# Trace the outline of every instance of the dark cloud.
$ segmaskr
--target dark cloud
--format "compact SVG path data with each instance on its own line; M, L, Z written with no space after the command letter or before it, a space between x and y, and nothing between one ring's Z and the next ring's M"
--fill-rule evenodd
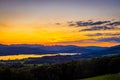
M85 36L91 36L89 37L96 36L120 36L120 33L98 33L94 34L88 34Z
M76 42L83 43L92 43L105 42L115 42L120 43L120 36L118 37L113 37L105 38L93 39L80 40Z
M80 26L88 26L92 24L92 22L90 21L87 22L79 21L75 23L77 24L75 25Z
M78 26L76 27L84 26L88 26L101 25L106 23L110 23L110 21L98 21L94 22L91 20L85 22L84 21L80 21L69 23L67 23L71 26Z
M61 23L54 23L57 25L61 25Z
M99 25L107 23L110 23L110 21L96 21L98 22L93 22L92 25Z
M76 25L73 21L69 21L68 23L67 21L68 26L76 26Z
M116 21L118 22L113 22L106 25L115 26L116 26L120 25L120 21Z
M85 36L91 36L89 37L96 36L102 36L104 34L100 33L95 33L97 34L88 34Z
M103 38L96 40L99 42L116 42L120 43L120 37L111 37L109 38Z
M91 31L104 30L119 30L120 28L120 27L117 26L120 25L120 21L108 21L110 20L106 21L94 21L90 20L88 21L78 21L74 22L72 21L68 23L69 26L80 27L86 27L84 29L80 30L80 32L83 31Z
M120 29L120 28L111 26L91 26L90 28L86 28L79 31L81 32L82 31L90 31L103 30L116 30Z
M70 23L69 26L76 26L76 24Z
M94 43L107 42L113 42L120 43L120 37L110 37L108 38L97 38L99 39L92 38L81 40L72 41L62 42L60 42L66 44L75 43L90 43L94 44Z
M87 21L83 22L85 21L80 21L74 22L78 27L79 26L89 26L102 25L115 26L116 26L120 25L120 21L95 21L95 22L91 20ZM72 22L72 23L73 23L73 22Z

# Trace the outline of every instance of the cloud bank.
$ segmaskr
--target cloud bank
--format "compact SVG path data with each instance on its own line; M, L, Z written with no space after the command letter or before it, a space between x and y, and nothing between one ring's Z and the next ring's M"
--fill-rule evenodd
M87 31L93 31L106 30L120 30L120 26L119 28L120 24L120 21L109 21L111 20L105 21L94 21L91 20L87 21L80 21L72 22L74 21L68 22L68 26L72 27L70 26L77 27L84 27L84 29L79 30L80 32Z

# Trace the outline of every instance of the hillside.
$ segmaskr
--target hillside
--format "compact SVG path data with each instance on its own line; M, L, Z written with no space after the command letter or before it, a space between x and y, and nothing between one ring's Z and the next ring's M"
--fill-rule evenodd
M107 75L99 76L90 78L82 79L79 80L120 80L120 75L116 74L109 74Z
M8 63L7 65L1 64L0 69L0 80L77 80L91 77L103 75L107 74L116 74L120 72L120 54L119 56L105 57L100 58L96 58L89 60L80 60L68 62L63 63L51 64L46 64L39 66L35 65L27 66L23 65L23 63L21 64L15 63L17 64L12 63L14 64L10 64ZM113 75L111 77L111 79L115 80L116 78L119 79ZM108 78L110 76L106 77L107 76L103 77L102 78L102 80L104 80L104 78ZM101 79L101 78L97 77L99 78L97 80ZM115 79L112 78L113 76ZM92 80L93 80L93 79L89 79ZM96 77L95 79L96 80Z
M72 46L74 45L64 46L59 45L51 46L37 45L20 44L12 45L4 45L0 44L0 52L1 54L0 55L8 55L23 54L44 54L53 53L51 54L56 53L88 53L94 50L91 49L87 49L86 47ZM99 48L101 48L100 46Z
M120 53L120 45L116 45L118 46L113 46L102 50L100 51L96 51L89 54L90 56L95 57L106 56L115 55L119 55ZM101 52L102 52L102 53L101 54Z

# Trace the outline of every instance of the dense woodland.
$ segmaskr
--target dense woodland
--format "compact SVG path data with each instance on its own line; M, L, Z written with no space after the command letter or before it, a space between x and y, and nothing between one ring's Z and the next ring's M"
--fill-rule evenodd
M100 75L111 73L116 73L120 72L120 55L116 56L108 57L96 58L88 60L73 61L65 63L50 64L39 66L33 65L35 66L27 66L27 67L23 65L16 65L6 66L0 65L0 80L74 80L90 77Z

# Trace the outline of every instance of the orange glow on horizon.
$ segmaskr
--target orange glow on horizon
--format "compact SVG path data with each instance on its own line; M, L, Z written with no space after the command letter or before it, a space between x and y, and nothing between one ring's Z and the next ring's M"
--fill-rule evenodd
M106 47L117 45L119 44L115 42L100 42L94 43L94 41L89 43L89 40L88 42L85 40L90 39L97 39L102 37L97 36L92 37L86 36L84 35L89 34L93 34L99 32L97 31L93 31L81 32L77 31L81 29L81 27L71 27L66 24L59 25L53 24L39 24L35 25L31 24L32 25L25 24L27 25L23 24L20 25L18 27L17 24L12 25L12 24L8 23L6 27L2 26L4 25L0 25L1 30L0 31L0 44L8 44L6 45L15 44L34 44L51 45L68 45L85 46L103 46L101 47L108 46ZM110 33L116 33L118 32L119 34L119 30L114 30L112 31L106 31L107 34L107 32ZM74 42L76 41L80 41L78 40L82 40L86 41L82 43L78 42ZM105 33L104 31L100 31L101 33ZM101 36L103 37L105 36Z

